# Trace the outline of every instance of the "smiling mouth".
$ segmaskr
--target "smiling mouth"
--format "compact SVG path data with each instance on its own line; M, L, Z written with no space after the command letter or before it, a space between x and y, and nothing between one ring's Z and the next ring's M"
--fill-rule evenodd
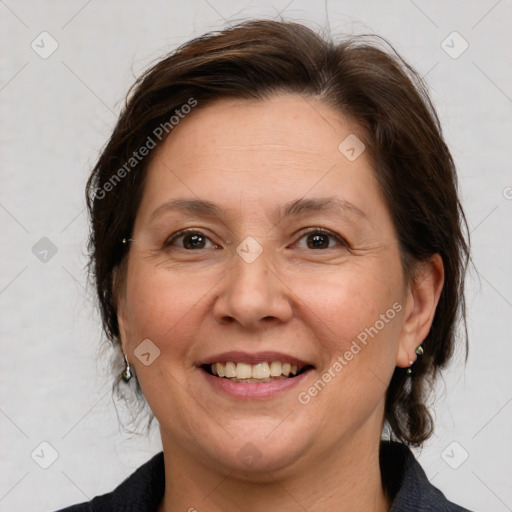
M312 365L299 366L291 363L283 363L279 361L271 361L252 364L237 362L215 363L202 365L202 368L208 373L213 376L239 383L261 383L272 382L278 380L288 379L297 377L313 367Z

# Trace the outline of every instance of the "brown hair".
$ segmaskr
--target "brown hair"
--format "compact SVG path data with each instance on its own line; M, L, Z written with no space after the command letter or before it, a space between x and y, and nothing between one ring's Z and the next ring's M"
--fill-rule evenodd
M423 344L424 353L415 363L412 378L402 368L396 368L386 395L385 418L394 438L418 446L432 434L433 422L425 402L438 370L447 363L454 350L456 321L461 315L465 327L464 277L469 255L469 245L464 236L467 226L457 193L457 181L454 163L442 136L440 124L421 77L387 44L382 38L358 36L336 43L321 37L303 25L276 21L255 20L242 23L217 33L208 33L183 45L145 72L132 87L118 122L87 183L87 198L91 221L89 268L95 281L105 333L116 344L119 336L112 273L126 260L127 248L121 240L130 236L142 195L149 158L131 161L135 152L145 145L151 135L192 99L201 107L221 98L263 99L276 92L296 93L324 101L359 127L374 165L374 170L392 216L400 245L405 276L413 280L414 265L437 253L441 255L445 271L445 281L431 329Z

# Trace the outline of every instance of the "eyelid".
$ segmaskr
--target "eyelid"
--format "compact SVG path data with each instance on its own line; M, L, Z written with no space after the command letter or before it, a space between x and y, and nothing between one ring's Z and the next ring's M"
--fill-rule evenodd
M164 247L170 247L173 242L177 239L187 234L199 234L209 240L214 246L218 246L211 238L211 237L204 233L201 229L195 228L186 228L188 229L181 230L171 235L166 239L164 243ZM178 247L180 249L184 249L179 247Z
M318 227L312 228L306 228L306 231L299 232L299 236L297 240L298 241L310 234L315 233L321 233L336 239L340 244L350 250L350 246L346 239L334 232L330 230L324 228Z
M315 227L311 228L306 228L295 235L298 236L297 240L294 244L306 236L313 233L321 233L336 239L341 245L349 249L350 247L349 243L342 237L333 231L319 227ZM169 247L177 239L189 233L200 234L209 240L213 245L218 246L204 231L198 228L188 228L179 231L173 234L166 239L164 243L164 247Z

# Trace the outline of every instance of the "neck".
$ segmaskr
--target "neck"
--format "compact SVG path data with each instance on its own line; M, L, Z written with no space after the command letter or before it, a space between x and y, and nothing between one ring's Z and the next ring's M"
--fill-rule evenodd
M180 447L163 439L165 456L166 489L163 501L158 512L176 512L180 511L201 512L205 510L209 512L232 511L257 512L263 510L270 512L295 512L302 509L311 512L330 510L341 512L388 512L390 505L390 500L383 490L379 462L379 439L374 441L359 435L358 441L344 442L342 448L317 455L315 461L311 458L301 461L301 467L286 473L274 473L266 472L255 481L244 480L237 477L237 471L222 473L195 461L189 456L181 456Z

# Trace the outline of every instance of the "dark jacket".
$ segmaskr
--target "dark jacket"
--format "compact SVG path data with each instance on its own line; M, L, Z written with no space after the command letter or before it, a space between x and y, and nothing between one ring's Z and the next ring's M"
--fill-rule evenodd
M446 499L443 493L430 484L423 470L408 447L400 443L383 441L380 448L380 464L384 487L393 501L389 512L470 512L450 502ZM165 486L164 459L162 451L138 469L112 492L95 498L89 502L62 509L61 512L156 512L163 497Z

